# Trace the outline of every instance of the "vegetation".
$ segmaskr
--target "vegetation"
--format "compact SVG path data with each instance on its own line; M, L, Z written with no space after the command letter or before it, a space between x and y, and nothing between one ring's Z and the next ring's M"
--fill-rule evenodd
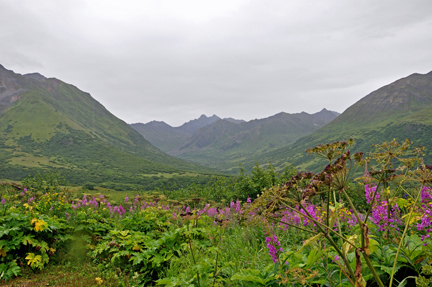
M87 93L56 79L44 79L41 75L39 80L20 75L4 69L0 67L0 77L7 83L14 83L13 87L5 86L11 93L18 89L23 90L11 106L4 110L5 106L0 106L0 172L3 178L21 180L28 175L35 175L39 172L54 172L63 174L69 184L81 185L87 182L98 184L122 184L131 189L140 187L151 190L163 184L171 184L175 181L178 186L186 186L192 183L202 184L208 181L211 175L222 174L212 169L177 159L162 152L153 146L127 124L113 115ZM160 174L170 178L170 179L161 178Z
M331 122L315 132L298 140L294 143L264 154L258 155L251 160L245 159L242 163L246 170L250 169L257 162L262 163L271 162L277 168L281 168L289 163L303 171L312 171L319 172L322 164L326 164L326 160L319 160L311 155L303 153L306 149L324 142L333 142L341 139L352 138L357 142L351 149L352 152L370 152L373 143L395 140L402 141L409 138L416 143L426 147L425 160L432 161L432 143L431 139L432 125L432 72L424 75L414 74L383 87L369 94L353 105Z
M367 157L360 153L352 154L349 150L353 140L317 146L307 151L329 162L320 173L296 173L291 167L278 174L271 165L265 168L256 165L253 174L247 175L242 170L236 178L216 178L211 185L200 188L194 185L172 193L164 189L152 193L141 191L119 202L110 202L105 195L80 197L63 187L64 183L58 176L51 174L28 177L19 184L5 184L1 186L0 221L0 277L8 286L35 279L44 284L126 286L382 286L428 286L432 284L430 263L432 259L431 239L432 223L432 167L420 161L425 150L413 147L409 140L401 144L395 141L375 145ZM365 174L353 182L356 168L364 168ZM56 270L62 275L55 281L50 274ZM364 200L358 199L361 190Z

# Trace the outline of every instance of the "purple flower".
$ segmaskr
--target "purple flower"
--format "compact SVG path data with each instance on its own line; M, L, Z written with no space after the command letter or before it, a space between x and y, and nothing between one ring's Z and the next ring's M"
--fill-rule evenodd
M340 259L341 258L337 255L335 255L333 260L332 261L336 263L336 261L339 261Z
M124 201L125 203L128 202L129 198L127 197L126 196Z
M239 200L237 200L236 203L236 211L237 213L241 213L241 205Z
M266 241L268 250L269 250L269 254L272 258L274 263L277 263L278 261L278 253L283 252L283 249L279 246L281 246L280 241L278 241L276 234L273 234L273 237L270 233L270 236L266 237Z
M372 202L373 197L377 187L375 186L372 187L368 185L365 185L365 191L366 199L368 204ZM379 202L380 195L378 191L375 196L375 202Z
M3 205L5 205L5 200L6 199L2 198L1 203Z
M230 204L230 209L234 209L235 207L235 203L232 201Z
M421 191L421 201L422 203L426 203L432 201L431 190L429 187L426 187L424 185Z

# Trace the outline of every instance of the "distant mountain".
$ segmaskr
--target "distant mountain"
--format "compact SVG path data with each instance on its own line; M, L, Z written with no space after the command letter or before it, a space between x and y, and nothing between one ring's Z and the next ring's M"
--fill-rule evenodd
M259 154L290 144L302 136L312 133L335 118L337 113L325 109L312 115L304 112L297 114L280 113L268 118L254 120L247 122L230 118L222 119L214 115L210 119L203 115L200 119L188 122L181 127L193 124L196 128L200 122L202 127L196 130L190 137L185 132L181 133L179 128L172 128L165 124L156 126L153 122L145 124L135 124L131 125L154 145L174 156L191 161L226 170L236 168L240 162L246 159L255 157Z
M289 163L296 165L303 169L316 169L319 165L319 161L303 152L308 148L324 143L355 138L357 143L353 150L367 151L371 149L371 145L395 139L402 141L408 138L416 143L427 147L425 160L431 165L432 159L432 71L427 74L414 74L398 80L375 91L366 96L350 107L330 123L313 133L297 140L293 145L284 147L259 156L254 160L264 163L269 161L281 167ZM250 161L246 164L251 167L254 163Z
M218 116L214 115L210 117L208 117L205 115L201 115L200 118L192 120L188 122L183 124L182 126L175 128L177 131L182 132L189 135L193 135L197 130L221 119Z
M153 145L157 147L162 151L167 152L182 144L190 138L190 135L185 132L180 130L177 128L172 127L164 122L154 121L145 124L141 123L136 123L129 125L134 129L142 135L147 140Z
M59 171L72 183L82 183L88 181L99 183L111 181L151 186L155 181L160 180L159 175L168 174L182 176L189 173L210 173L214 171L178 159L162 152L152 145L126 123L113 115L88 94L71 85L54 78L47 78L37 73L21 75L8 70L0 65L0 167L1 177L15 180L40 171Z

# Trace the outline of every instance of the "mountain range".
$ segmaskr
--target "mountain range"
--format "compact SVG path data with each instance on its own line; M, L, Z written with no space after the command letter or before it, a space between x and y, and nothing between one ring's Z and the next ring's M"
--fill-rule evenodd
M281 168L288 164L293 164L303 170L316 170L323 163L306 153L305 150L316 145L352 138L356 140L356 144L352 150L367 152L372 149L372 145L395 139L400 142L409 139L414 142L415 146L420 145L426 147L425 162L430 164L432 160L432 72L425 74L413 74L382 87L372 92L351 106L334 120L311 134L301 138L291 145L283 147L267 153L259 155L255 158L244 162L245 167L252 167L256 161L260 163L266 163L270 162L277 167Z
M155 182L164 183L176 180L184 183L201 182L210 174L216 174L215 170L187 162L168 155L152 145L126 123L113 115L87 93L80 90L76 87L54 78L47 78L37 73L22 75L6 69L0 65L0 169L1 177L16 180L40 171L59 171L71 183L81 184L87 181L99 183L116 182L132 184L154 188Z
M190 161L204 164L209 166L227 171L236 169L239 163L263 153L288 145L298 139L315 131L340 115L336 112L324 110L314 114L303 113L291 114L282 112L271 117L249 121L237 120L230 118L222 119L215 115L208 117L203 115L199 118L186 123L179 127L172 127L165 123L152 121L146 124L139 123L130 125L136 130L142 134L147 140L157 147L171 155Z
M251 170L255 163L269 164L281 169L290 163L302 170L317 170L322 163L316 158L305 153L306 149L320 144L353 138L357 141L352 152L360 150L366 152L371 149L372 144L395 139L401 142L407 138L426 147L425 163L431 164L432 157L432 72L425 74L413 74L382 87L366 96L340 114L325 109L315 114L302 113L290 114L282 112L267 118L245 121L228 118L222 119L215 115L208 117L203 115L178 127L172 127L163 122L138 123L129 125L113 115L87 93L74 86L54 78L47 78L37 73L21 75L0 66L0 178L18 180L28 175L50 171L58 172L65 176L69 183L78 184L89 182L111 186L116 185L119 189L136 188L153 189L159 185L172 186L207 182L214 174L222 174L214 168L229 172L235 171L239 163L247 170Z

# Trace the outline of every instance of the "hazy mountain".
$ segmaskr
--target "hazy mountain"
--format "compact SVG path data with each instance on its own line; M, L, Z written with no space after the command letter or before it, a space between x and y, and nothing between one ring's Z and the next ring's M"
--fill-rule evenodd
M157 147L162 151L167 152L182 144L187 141L190 137L190 135L176 128L172 127L164 122L153 121L145 124L141 123L130 124L130 126L137 131L147 140L153 145Z
M185 123L179 127L176 127L175 130L182 132L189 135L193 135L197 130L201 128L211 124L221 119L218 116L214 115L210 117L208 117L205 115L201 115L200 118L192 120L186 123Z
M149 176L167 173L180 175L186 172L198 171L211 172L202 167L188 163L166 154L152 145L126 123L113 115L88 94L71 85L54 78L46 78L38 73L19 75L0 66L0 152L2 178L18 179L41 170L49 170L60 171L71 183L79 183L87 181L101 182L114 181L141 184L149 184L156 179Z
M304 169L313 169L318 167L318 161L304 152L308 148L324 143L354 138L357 143L353 150L369 151L372 144L395 139L402 141L408 138L418 144L425 146L427 154L425 158L430 164L432 160L432 72L424 75L420 74L414 74L398 80L375 91L366 96L350 107L330 123L313 133L298 140L292 145L262 155L258 158L254 159L264 163L270 161L276 165L281 166L292 163ZM247 165L252 166L253 162L249 161Z
M152 122L145 124L132 124L131 126L139 132L154 145L174 156L218 168L228 169L237 167L239 162L247 158L252 158L258 154L284 146L307 134L311 133L334 119L338 113L324 109L312 115L304 112L296 114L281 113L267 118L254 120L247 122L230 118L221 119L215 115L209 118L203 115L198 119L186 123L180 127L174 128L162 122ZM198 126L202 126L191 135L185 132L187 128L190 132Z
M220 120L210 125L204 127L195 132L191 139L179 147L167 153L177 156L177 157L201 163L226 170L236 168L238 164L249 158L253 158L262 153L270 151L280 147L288 145L303 136L311 133L323 126L336 117L333 113L324 109L320 112L312 115L304 112L296 114L280 113L267 118L254 120L248 122L234 123L227 120Z

